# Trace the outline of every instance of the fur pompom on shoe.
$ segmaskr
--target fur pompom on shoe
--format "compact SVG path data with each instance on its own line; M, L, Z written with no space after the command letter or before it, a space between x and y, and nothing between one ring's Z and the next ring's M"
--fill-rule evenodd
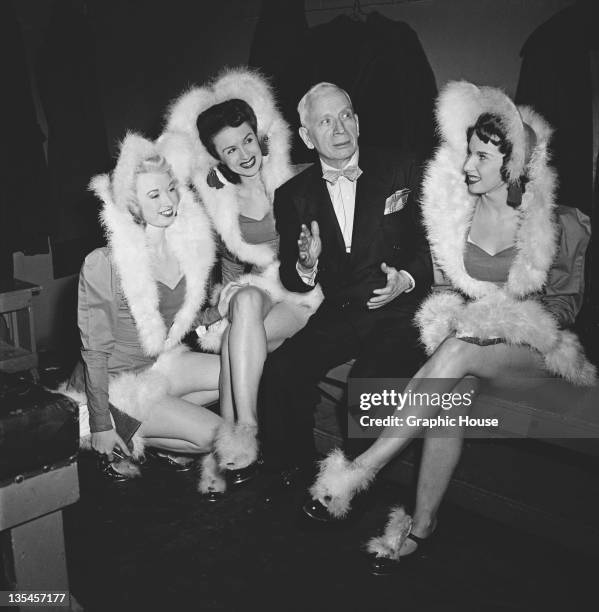
M318 476L310 491L312 498L319 501L326 506L331 515L337 518L344 518L349 511L352 498L358 493L367 489L376 474L375 470L347 460L343 453L340 449L335 449L325 459L321 461Z
M237 469L245 467L253 463L257 460L258 454L257 426L244 423L233 423L225 421L220 426L216 434L215 447L215 451L220 469Z
M366 547L367 551L377 557L381 557L396 560L400 559L400 550L404 542L410 533L413 521L411 516L406 513L403 507L396 507L391 510L383 535L371 539L367 542Z
M203 494L211 494L218 493L223 494L226 490L226 480L220 470L214 453L208 453L201 459L201 475L198 484L198 491Z

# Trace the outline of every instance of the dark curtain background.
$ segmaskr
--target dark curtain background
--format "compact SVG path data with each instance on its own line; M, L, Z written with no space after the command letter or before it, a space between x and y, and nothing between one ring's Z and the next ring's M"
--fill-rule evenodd
M8 283L13 277L12 252L23 251L27 254L48 253L47 236L54 203L51 192L43 147L45 137L37 121L32 95L21 29L11 2L0 2L0 35L7 51L2 54L3 93L4 117L2 131L2 158L0 164L0 175L2 183L0 206L0 284Z
M562 11L536 29L526 42L521 52L522 64L516 96L516 103L531 105L548 120L555 130L552 141L553 161L560 177L559 202L564 205L575 206L587 214L591 214L593 183L593 140L590 48L597 45L598 30L597 22L590 19L584 4L577 4Z
M591 50L599 49L599 30L595 2L582 1L558 13L534 31L521 50L522 66L516 96L516 103L531 105L548 120L555 130L552 142L553 163L557 170L559 179L558 203L576 207L591 217L594 237L587 253L585 308L596 323L599 297L596 277L599 260L596 235L598 231L596 193L593 178L593 130L598 130L599 126L593 125L593 92L591 74Z
M83 3L72 0L58 0L55 4L38 60L37 75L41 97L48 124L48 163L51 191L54 203L52 210L54 221L51 236L55 277L77 273L86 254L102 243L103 239L98 221L99 201L86 189L92 175L109 170L110 162L106 141L105 127L96 75L95 37Z

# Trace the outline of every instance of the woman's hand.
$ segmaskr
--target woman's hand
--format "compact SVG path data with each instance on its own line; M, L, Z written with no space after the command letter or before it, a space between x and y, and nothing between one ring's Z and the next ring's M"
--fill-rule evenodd
M106 456L110 463L114 460L113 452L116 448L125 456L130 456L131 454L127 446L118 434L115 429L104 431L91 433L91 445L93 450L97 453Z
M241 283L232 281L225 285L221 291L217 308L222 318L226 317L228 313L230 301L237 291L241 288L247 285L249 283Z
M322 249L322 245L320 237L319 227L317 221L312 221L310 230L305 224L302 223L300 235L298 240L299 258L299 264L310 272L315 266Z

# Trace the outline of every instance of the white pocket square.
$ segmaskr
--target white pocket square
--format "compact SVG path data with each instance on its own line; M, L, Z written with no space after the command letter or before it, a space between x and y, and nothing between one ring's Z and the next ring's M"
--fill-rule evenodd
M397 191L387 198L385 202L385 208L384 215L392 214L402 209L406 205L408 197L410 190L409 188L405 188Z

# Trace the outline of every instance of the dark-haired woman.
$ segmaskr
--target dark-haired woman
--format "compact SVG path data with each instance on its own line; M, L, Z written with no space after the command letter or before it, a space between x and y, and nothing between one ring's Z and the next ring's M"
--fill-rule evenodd
M320 291L309 296L290 293L283 288L278 279L278 240L272 206L274 190L293 175L289 160L289 128L278 111L270 87L260 75L250 70L238 69L225 72L207 86L190 90L174 103L169 114L165 138L181 151L193 183L200 195L222 244L222 287L216 304L204 314L207 331L200 331L200 343L203 349L221 351L220 393L221 413L225 420L217 435L215 454L222 469L233 471L238 482L249 476L254 470L258 452L257 437L257 393L266 354L303 327L321 299Z
M552 129L530 108L518 108L501 91L464 82L450 83L441 94L437 106L437 118L443 142L426 172L423 188L423 215L434 260L443 279L438 289L424 302L416 318L429 358L404 390L422 394L469 393L476 389L475 378L515 378L559 375L578 385L590 385L595 380L595 368L587 361L576 336L570 330L582 301L584 249L589 238L588 220L573 209L556 207L553 198L555 176L548 164L547 146ZM397 561L423 549L434 531L438 509L461 452L463 430L460 426L447 427L445 432L426 432L413 518L400 507L393 510L383 535L370 541L367 548L373 555L373 573L386 573L397 567ZM325 459L311 492L313 500L304 507L310 515L323 519L344 517L355 493L365 489L381 468L397 455L413 437L423 431L422 421L412 424L410 417L425 418L444 412L438 405L417 404L403 407L401 416L407 428L386 428L372 446L350 463L338 450ZM453 407L451 417L461 409Z

